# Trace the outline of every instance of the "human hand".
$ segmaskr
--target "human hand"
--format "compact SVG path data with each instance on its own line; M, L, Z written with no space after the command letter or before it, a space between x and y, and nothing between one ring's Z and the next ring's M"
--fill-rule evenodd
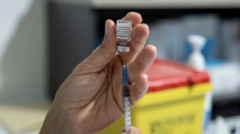
M105 36L101 45L87 58L76 67L70 75L60 87L57 92L52 107L48 113L42 128L40 134L90 134L98 132L111 124L123 115L123 105L122 84L121 80L122 64L116 49L117 44L116 35L116 26L112 20L107 20L105 26ZM147 90L148 76L145 74L156 57L156 48L151 45L144 46L149 34L149 29L147 25L142 23L142 18L140 14L132 12L126 15L123 19L132 21L133 23L132 39L130 45L130 52L125 53L125 63L128 68L129 79L132 84L130 87L130 102L132 107L140 99L143 97Z
M142 134L140 130L138 128L134 127L133 126L128 134L138 134ZM126 134L128 133L125 133L124 131L120 134Z

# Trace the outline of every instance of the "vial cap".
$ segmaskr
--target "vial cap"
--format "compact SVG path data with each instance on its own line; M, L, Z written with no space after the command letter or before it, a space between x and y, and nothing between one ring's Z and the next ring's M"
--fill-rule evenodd
M128 46L117 46L117 50L120 52L129 52L130 51L130 47Z

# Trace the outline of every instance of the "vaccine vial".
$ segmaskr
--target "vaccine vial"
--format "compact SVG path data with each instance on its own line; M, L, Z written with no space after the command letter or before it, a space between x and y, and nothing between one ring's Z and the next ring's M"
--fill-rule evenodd
M131 41L132 24L132 22L131 21L121 20L117 20L117 24L116 37L118 39L118 43L117 50L120 52L129 52L130 50L129 42Z

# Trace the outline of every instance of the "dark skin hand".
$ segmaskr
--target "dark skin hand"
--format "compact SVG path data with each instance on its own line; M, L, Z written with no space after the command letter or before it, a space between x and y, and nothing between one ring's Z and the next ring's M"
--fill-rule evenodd
M105 26L105 36L102 43L93 53L77 66L65 81L60 87L57 93L52 106L46 117L45 121L41 130L40 134L90 134L98 132L104 129L118 119L123 116L123 107L122 84L121 80L122 64L121 57L117 54L116 45L117 47L116 32L116 24L111 20L107 20ZM132 106L143 97L147 90L148 84L148 78L146 74L147 71L156 57L156 48L151 45L144 46L149 34L149 29L147 25L142 23L142 18L140 14L132 12L126 15L123 19L126 20L131 20L133 23L132 39L130 43L131 52L124 54L125 59L124 63L128 66L129 79L132 84L130 86L130 102ZM135 134L141 133L138 129L133 127L130 133Z

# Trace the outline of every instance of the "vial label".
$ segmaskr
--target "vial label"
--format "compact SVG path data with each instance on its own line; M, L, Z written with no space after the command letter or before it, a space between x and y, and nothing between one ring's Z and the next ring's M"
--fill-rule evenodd
M121 40L130 41L131 39L132 23L131 21L119 20L117 22L117 28L116 35L117 39Z

